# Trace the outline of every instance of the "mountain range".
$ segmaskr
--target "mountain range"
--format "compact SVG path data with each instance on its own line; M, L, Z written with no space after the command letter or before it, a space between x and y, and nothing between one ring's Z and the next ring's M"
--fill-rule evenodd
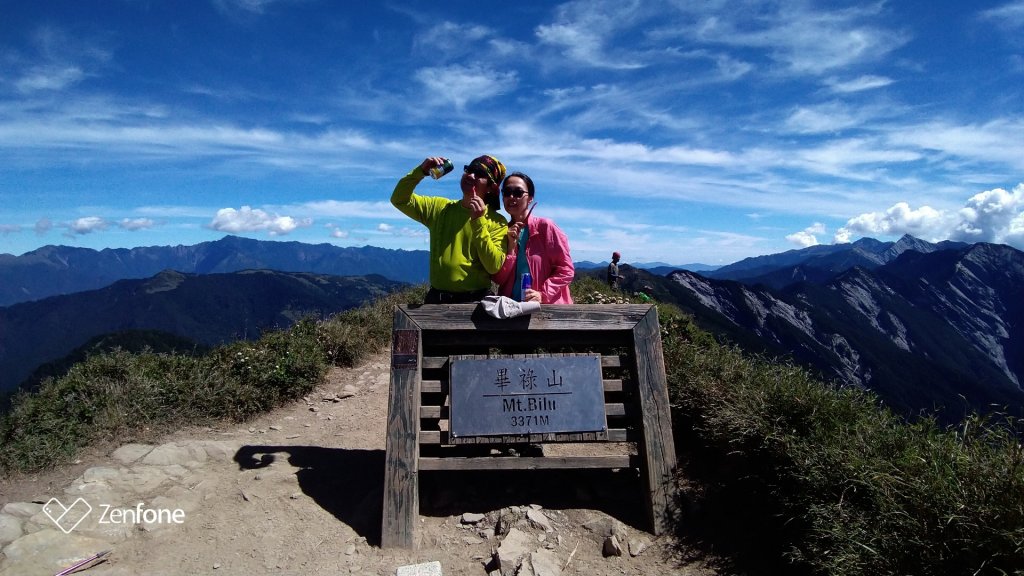
M697 272L701 272L717 270L718 266L695 263L679 265L672 265L658 261L653 262L643 262L629 263L632 267L646 270L654 274L663 275L670 273L677 270L687 270ZM610 262L608 261L597 262L587 261L578 261L574 263L575 268L581 270L590 270L595 269L606 270Z
M423 251L390 250L371 246L344 248L328 244L308 244L297 242L262 241L233 236L227 236L219 240L188 246L164 246L97 250L64 246L46 246L19 256L0 254L0 307L63 294L71 294L105 287L118 280L148 278L164 270L200 275L258 269L343 276L380 275L399 282L422 283L428 279L428 253Z
M930 410L946 421L955 421L967 411L1024 413L1024 254L1010 246L982 243L928 242L906 235L894 243L866 238L850 244L818 246L748 259L716 269L699 265L699 272L668 266L622 266L625 291L642 291L689 311L705 329L752 352L787 358L838 384L872 389L889 406L907 416ZM38 365L55 360L103 333L150 329L205 345L258 335L264 328L285 326L306 313L326 314L353 306L406 282L425 282L428 253L228 238L192 246L97 251L49 246L20 257L0 256L0 296L21 302L0 309L0 391L15 386ZM39 299L46 291L65 291L110 280L105 287ZM588 267L580 261L576 272L603 278L605 262ZM157 266L166 266L142 279L123 280L118 275L141 274ZM266 270L222 273L245 265ZM295 272L297 268L335 271L319 273ZM359 278L338 277L339 271Z
M100 336L128 331L163 334L162 340L177 338L201 347L215 345L239 339L254 339L267 329L287 328L305 316L325 317L375 299L406 285L377 275L343 277L308 273L260 270L200 275L167 270L146 279L120 280L104 288L42 299L0 308L0 392L17 387L40 365L58 360Z
M673 302L693 314L702 326L750 351L787 357L838 383L869 388L894 410L910 416L921 411L935 412L942 421L955 421L968 411L1024 413L1024 253L1009 246L992 244L930 243L906 235L894 244L868 239L845 245L817 247L747 260L710 272L675 271L663 277L628 269L625 289L649 291L660 300Z

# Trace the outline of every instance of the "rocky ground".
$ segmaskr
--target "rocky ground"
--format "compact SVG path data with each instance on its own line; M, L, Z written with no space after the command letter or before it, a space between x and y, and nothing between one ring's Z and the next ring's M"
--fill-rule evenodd
M185 429L148 444L129 443L91 451L75 464L36 475L3 480L0 489L0 576L53 575L104 550L110 553L83 568L87 576L151 574L262 574L475 575L716 575L720 573L670 537L647 534L636 471L421 473L421 513L415 550L381 549L380 539L389 366L386 352L355 368L332 370L323 386L307 397L247 424Z

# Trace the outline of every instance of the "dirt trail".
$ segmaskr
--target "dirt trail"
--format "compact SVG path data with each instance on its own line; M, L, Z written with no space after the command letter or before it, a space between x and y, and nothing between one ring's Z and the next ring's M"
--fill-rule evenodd
M348 574L393 575L402 566L439 561L443 575L486 575L496 549L505 557L505 572L511 575L509 555L525 553L531 559L518 573L604 576L670 574L711 576L719 573L701 562L683 562L672 538L656 538L644 531L638 479L633 471L590 473L438 473L421 475L421 511L417 550L386 550L379 547L390 358L383 352L353 369L333 369L322 386L305 398L243 425L182 430L153 444L116 446L75 465L0 486L0 576L53 574L100 550L112 550L104 561L81 573L89 576L151 574ZM615 533L624 548L622 556L605 556L603 549L608 533ZM514 526L508 535L494 533L500 515L505 526ZM179 523L170 514L180 509Z

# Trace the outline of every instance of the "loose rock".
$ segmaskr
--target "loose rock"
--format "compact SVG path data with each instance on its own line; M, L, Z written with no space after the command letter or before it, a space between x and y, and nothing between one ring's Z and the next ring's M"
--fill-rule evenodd
M435 561L433 562L397 567L396 576L442 576L441 562Z
M462 514L461 521L462 524L471 524L476 525L483 521L487 517L483 514L477 513L467 513Z
M638 556L646 550L650 545L650 541L645 538L630 538L628 541L628 548L630 556L634 557Z
M526 516L531 523L532 524L545 530L545 532L553 532L554 529L550 521L544 513L539 510L530 508L527 512Z
M622 556L623 550L618 540L615 536L610 536L605 539L603 547L603 554L605 557L616 556Z

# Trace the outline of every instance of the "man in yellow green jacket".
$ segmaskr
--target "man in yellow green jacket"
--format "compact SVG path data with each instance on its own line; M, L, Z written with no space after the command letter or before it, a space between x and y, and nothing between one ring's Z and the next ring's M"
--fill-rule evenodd
M462 197L460 201L436 196L422 196L414 193L415 186L435 167L444 164L444 157L428 157L398 182L391 196L391 203L403 213L427 227L430 233L430 287L425 302L429 304L444 303L462 303L478 301L490 292L491 276L499 270L505 259L507 221L499 212L499 187L505 175L505 166L493 156L485 155L477 158L464 167L460 183Z

